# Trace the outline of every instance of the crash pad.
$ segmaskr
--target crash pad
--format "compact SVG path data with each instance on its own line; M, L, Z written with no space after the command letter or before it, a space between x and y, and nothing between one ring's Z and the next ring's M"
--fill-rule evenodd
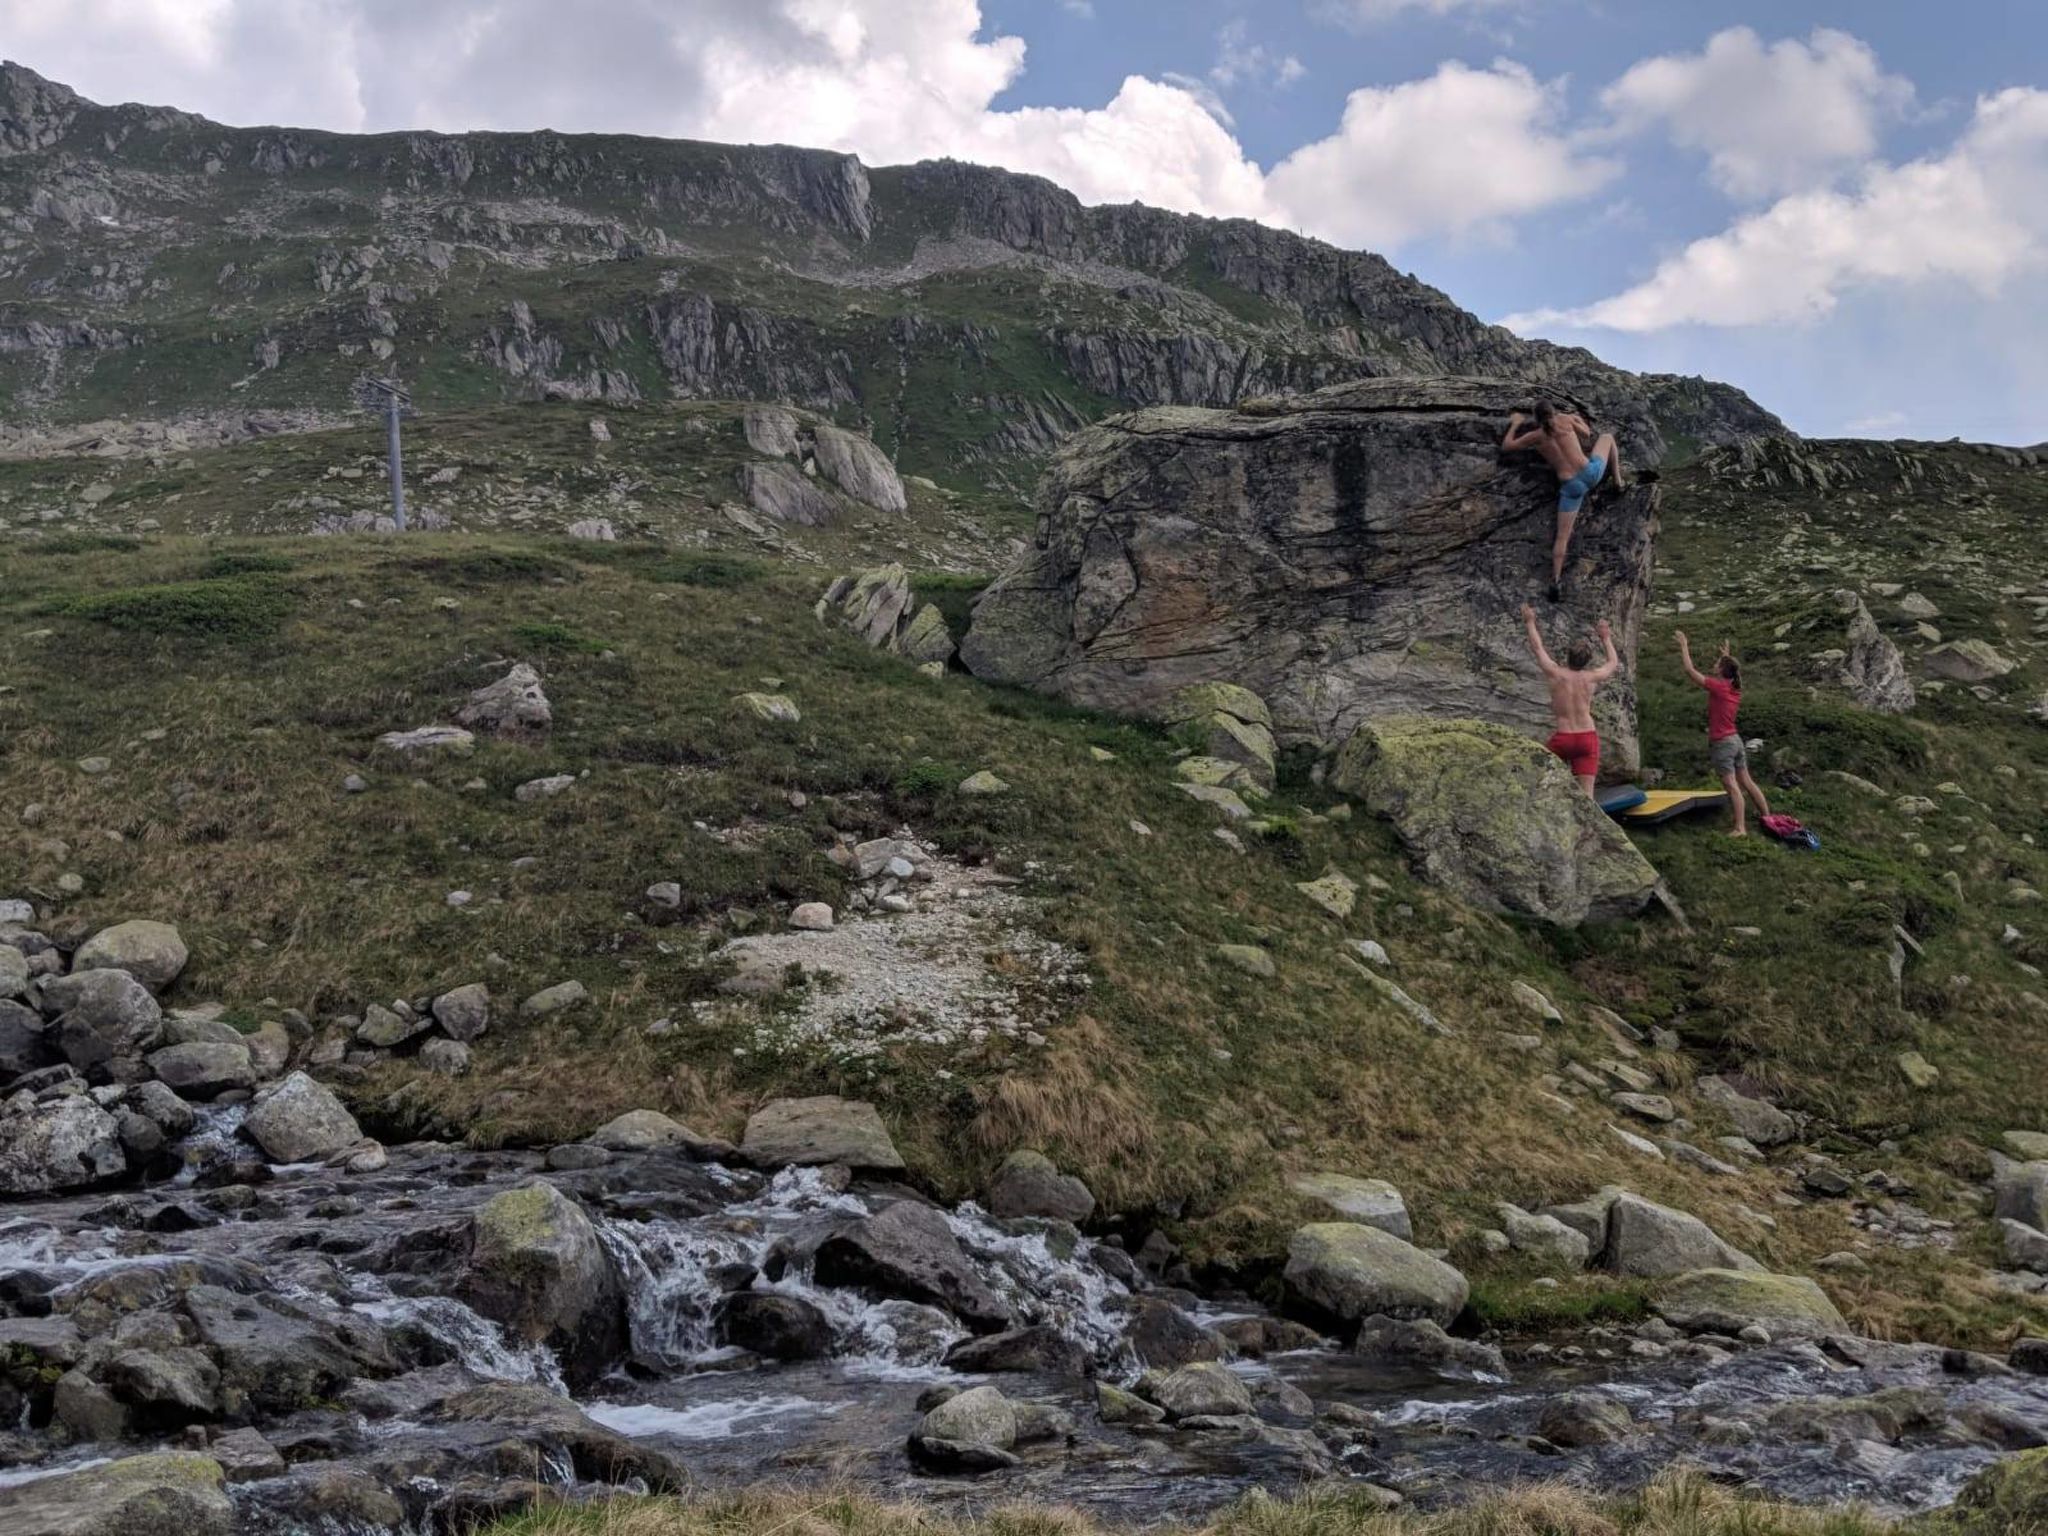
M1726 808L1728 800L1727 792L1717 789L1695 789L1691 790L1659 790L1646 793L1641 803L1623 812L1621 820L1633 825L1657 825L1676 817L1696 812Z
M1625 784L1610 786L1597 792L1595 798L1599 808L1610 816L1617 817L1646 802L1647 793L1638 786Z

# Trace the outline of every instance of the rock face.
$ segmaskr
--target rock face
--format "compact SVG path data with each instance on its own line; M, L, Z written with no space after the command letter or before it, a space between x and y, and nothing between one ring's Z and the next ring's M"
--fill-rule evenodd
M1508 410L1528 403L1527 389L1500 379L1368 378L1306 394L1248 401L1232 412L1159 407L1112 419L1069 440L1039 488L1036 544L981 597L961 655L977 676L1034 687L1096 708L1159 717L1178 688L1223 680L1248 688L1269 704L1279 739L1341 742L1369 715L1420 713L1490 720L1534 736L1549 733L1548 693L1523 640L1519 606L1545 580L1556 498L1555 478L1538 464L1504 460L1497 446ZM1649 586L1658 498L1647 486L1593 506L1575 542L1570 615L1580 632L1609 617L1624 665L1597 707L1609 762L1620 771L1636 766L1634 658Z
M1457 1270L1388 1233L1358 1222L1317 1223L1298 1229L1290 1241L1283 1278L1290 1301L1314 1323L1333 1321L1350 1327L1375 1314L1400 1319L1423 1318L1447 1327L1463 1308L1468 1296L1468 1283Z
M912 589L909 574L901 564L891 564L836 578L813 610L821 621L837 621L873 647L922 663L951 661L956 648L943 614L932 603L919 604Z
M1360 726L1340 753L1329 781L1393 824L1423 877L1477 906L1569 926L1624 917L1640 912L1656 892L1660 877L1618 827L1580 790L1563 763L1534 740L1509 728L1470 720L1435 720L1411 715L1375 719Z
M543 1180L492 1198L473 1218L464 1295L477 1310L503 1324L514 1337L526 1343L547 1342L558 1350L572 1379L589 1380L621 1352L626 1337L622 1283L595 1227L580 1205Z
M799 470L788 464L751 462L740 466L739 484L750 506L759 512L778 521L805 526L823 526L837 520L841 510L839 504Z
M815 457L820 472L845 493L868 506L887 512L903 512L908 506L905 488L888 458L866 437L822 422L814 428Z

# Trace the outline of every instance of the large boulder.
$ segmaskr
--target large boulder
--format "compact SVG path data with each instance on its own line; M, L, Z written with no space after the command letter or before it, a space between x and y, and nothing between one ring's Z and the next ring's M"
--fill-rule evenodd
M234 1510L225 1492L222 1467L208 1456L185 1452L164 1452L128 1457L0 1490L0 1529L12 1536L157 1536L174 1531L179 1536L230 1536L235 1528Z
M1775 1338L1847 1332L1846 1321L1818 1285L1806 1277L1774 1274L1754 1269L1705 1268L1678 1275L1659 1288L1652 1305L1667 1322L1684 1331L1734 1334L1751 1325L1760 1326Z
M1319 1326L1332 1323L1353 1329L1367 1317L1382 1315L1399 1319L1424 1318L1447 1327L1465 1307L1469 1288L1462 1273L1392 1234L1355 1222L1316 1223L1298 1229L1290 1240L1283 1278L1287 1299L1305 1320Z
M848 1223L819 1244L814 1257L814 1278L823 1285L856 1287L881 1297L901 1298L941 1306L980 1332L1000 1331L1013 1321L1008 1308L972 1267L942 1212L908 1199L888 1206L877 1214Z
M818 1307L804 1299L770 1291L748 1290L727 1295L718 1305L714 1316L718 1342L771 1359L786 1361L823 1358L831 1352L834 1337L829 1320Z
M900 1172L905 1166L873 1104L830 1096L817 1097L770 1101L750 1117L744 1130L741 1151L750 1162L762 1167L809 1166L840 1164L855 1168Z
M1708 1269L1761 1272L1763 1266L1719 1237L1707 1224L1691 1214L1666 1207L1626 1192L1614 1198L1607 1215L1605 1248L1598 1255L1599 1266L1621 1275L1655 1278Z
M1158 407L1114 418L1068 438L1039 486L1034 546L981 597L961 655L978 676L1037 688L1097 708L1156 717L1186 684L1231 680L1267 701L1279 739L1340 743L1369 715L1425 712L1487 719L1535 736L1550 731L1549 694L1523 639L1519 606L1547 578L1556 499L1556 478L1531 456L1505 461L1498 444L1509 409L1529 404L1525 387L1508 381L1444 376L1366 378L1297 396L1244 401L1235 411ZM1609 618L1624 666L1597 706L1610 764L1624 772L1636 766L1634 659L1649 588L1658 494L1647 486L1598 504L1576 534L1567 618L1581 632Z
M53 1032L59 1052L75 1067L84 1070L118 1056L135 1055L152 1049L163 1038L162 1009L143 983L122 969L88 969L45 981L41 995L44 1012L58 1014Z
M115 1117L83 1095L55 1098L12 1113L0 1112L0 1194L13 1196L38 1194L93 1185L120 1176L128 1166Z
M250 1050L240 1043L195 1041L161 1048L149 1054L148 1065L157 1078L185 1098L209 1100L226 1091L249 1089L257 1080Z
M746 406L743 416L743 435L748 446L753 452L771 457L791 457L800 453L799 419L792 410L778 405L754 403Z
M1500 725L1408 715L1375 719L1359 726L1338 757L1329 781L1393 825L1423 877L1475 906L1567 926L1631 916L1649 904L1659 885L1658 874L1615 823L1580 789L1564 764L1536 741Z
M127 972L153 991L159 991L180 975L188 960L188 951L176 927L161 922L138 920L113 925L96 933L77 949L72 962L74 972L111 968Z
M1776 1146L1792 1140L1797 1134L1797 1125L1788 1114L1767 1102L1746 1095L1723 1078L1706 1075L1695 1082L1697 1096L1724 1112L1737 1134L1759 1147Z
M362 1132L354 1117L329 1090L303 1072L297 1070L260 1098L245 1120L243 1130L272 1162L288 1164L326 1159L362 1141Z
M1916 693L1901 652L1881 630L1860 596L1852 590L1841 590L1834 595L1846 622L1842 647L1821 653L1822 670L1860 706L1877 713L1900 714L1912 710L1916 703Z
M183 1301L197 1340L218 1364L221 1402L227 1416L291 1413L314 1401L333 1399L357 1377L392 1375L398 1366L379 1327L363 1315L310 1297L295 1301L276 1294L239 1295L215 1284L192 1286Z
M1141 1383L1140 1391L1174 1419L1241 1415L1255 1412L1250 1388L1224 1365L1214 1362L1197 1362Z
M572 1382L590 1382L623 1351L626 1340L623 1282L595 1226L581 1206L546 1181L538 1180L497 1195L472 1217L469 1256L460 1287L464 1299L523 1343L546 1343L556 1349Z
M799 470L784 462L749 462L741 466L739 474L741 488L751 506L757 511L778 521L803 526L821 526L835 521L840 514L839 504Z
M1304 1199L1319 1204L1342 1218L1374 1227L1407 1241L1413 1239L1412 1224L1401 1192L1388 1181L1331 1172L1313 1172L1292 1176L1288 1181L1288 1190Z
M820 423L813 428L815 459L820 472L843 492L867 506L887 512L903 512L908 506L905 489L892 463L869 438L826 423Z

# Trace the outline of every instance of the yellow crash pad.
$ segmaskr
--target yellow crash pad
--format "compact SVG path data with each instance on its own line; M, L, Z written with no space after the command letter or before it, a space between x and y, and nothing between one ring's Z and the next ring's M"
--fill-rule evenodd
M1625 822L1642 825L1655 825L1678 816L1701 811L1726 808L1728 801L1727 792L1717 789L1694 789L1690 790L1658 790L1648 792L1642 804L1625 810L1620 818Z

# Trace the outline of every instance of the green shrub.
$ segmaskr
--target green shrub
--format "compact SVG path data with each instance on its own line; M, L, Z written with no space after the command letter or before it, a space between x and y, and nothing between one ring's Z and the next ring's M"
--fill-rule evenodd
M479 550L453 555L435 555L398 562L409 569L433 578L457 584L473 586L554 580L575 580L578 574L572 564L529 551Z
M292 599L287 591L258 576L237 576L123 589L81 596L66 603L61 611L126 631L240 637L271 633L291 611Z
M254 551L231 550L216 552L209 557L202 568L201 576L211 578L255 574L272 574L288 572L293 569L293 561L285 556Z
M35 555L63 556L99 552L129 552L142 548L142 540L133 536L95 533L65 533L43 538L24 541L20 547L26 552Z
M764 579L765 572L759 562L730 556L705 554L670 556L648 567L644 573L649 580L665 583L707 588L736 588L755 584Z
M532 622L515 626L512 632L523 648L557 654L600 654L609 647L603 642L586 636L568 626L554 622Z

